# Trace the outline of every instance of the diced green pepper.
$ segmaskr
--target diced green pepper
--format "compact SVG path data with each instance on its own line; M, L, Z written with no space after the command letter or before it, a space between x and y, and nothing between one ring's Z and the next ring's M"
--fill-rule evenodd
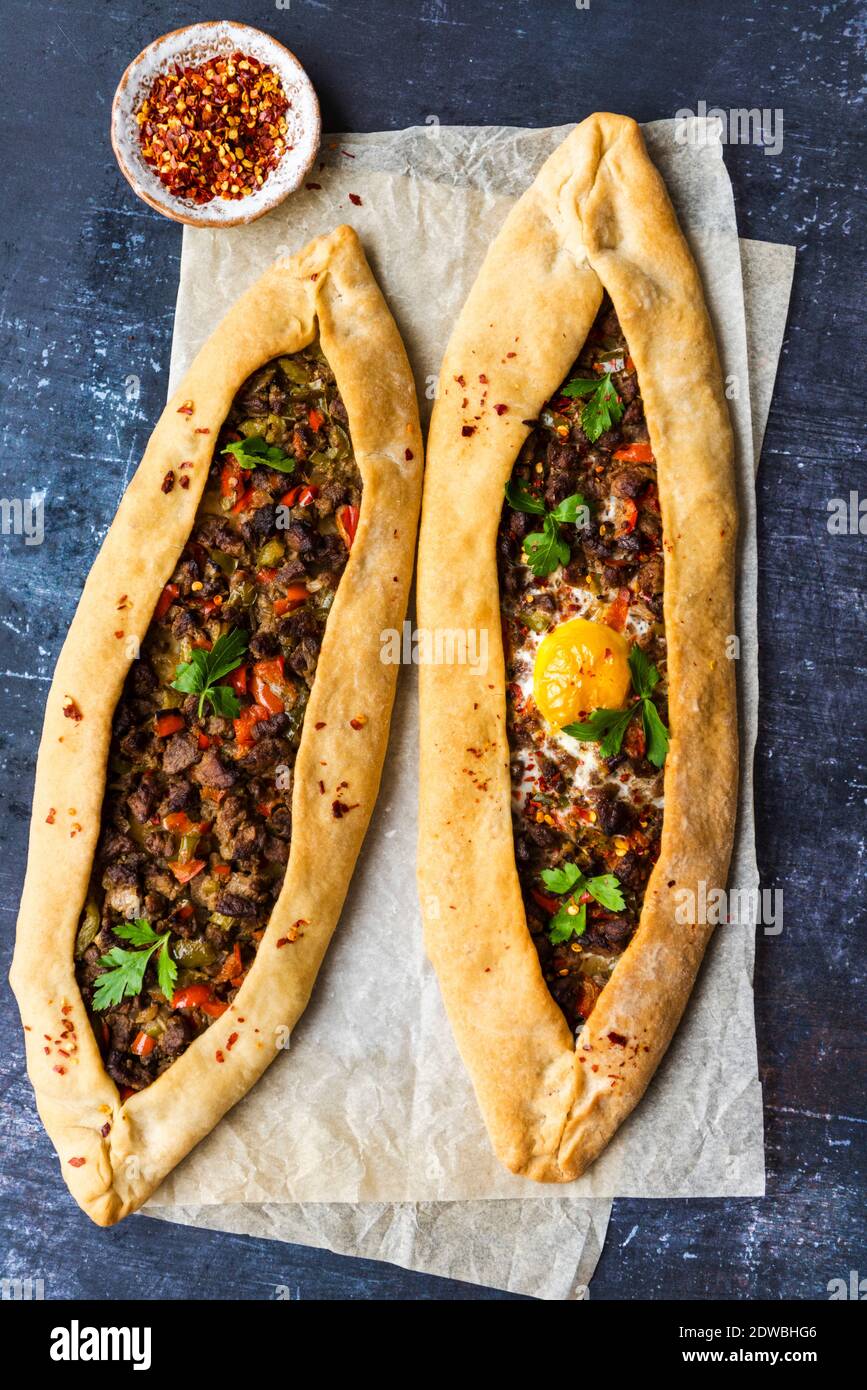
M88 899L80 926L77 934L74 953L76 959L81 959L100 931L100 913L99 908L94 899Z

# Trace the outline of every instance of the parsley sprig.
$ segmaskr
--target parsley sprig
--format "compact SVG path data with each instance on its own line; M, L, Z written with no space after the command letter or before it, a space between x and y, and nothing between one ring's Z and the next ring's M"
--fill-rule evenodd
M606 758L615 756L619 751L627 728L634 717L640 713L645 737L647 759L658 768L665 763L669 745L669 734L652 700L652 694L660 679L659 672L639 646L634 645L629 652L628 661L634 689L638 699L623 710L596 709L587 721L566 725L562 731L579 740L599 742L601 755Z
M543 870L540 875L546 887L556 894L570 893L570 897L562 905L549 923L549 940L555 945L583 935L586 929L586 904L575 900L586 893L604 907L613 912L623 911L626 905L620 887L619 879L611 873L587 878L575 863L568 862L555 869Z
M588 439L593 442L622 418L624 407L612 382L610 373L606 372L601 378L571 380L560 393L567 398L587 397L580 416L581 426Z
M293 473L297 461L277 446L271 445L261 436L251 436L229 444L222 450L222 454L231 454L239 468L250 470L263 465L287 474Z
M566 498L554 509L549 511L543 501L530 492L526 485L519 481L510 481L505 488L506 500L514 510L543 517L542 530L527 534L523 544L529 567L538 578L546 576L559 566L567 564L571 555L570 546L561 536L560 526L567 523L578 524L580 510L587 508L584 497L577 493Z
M126 997L134 996L141 991L146 968L155 952L157 953L157 973L159 988L166 997L172 999L177 978L177 966L170 953L170 933L157 935L145 919L137 919L132 922L114 927L114 934L142 949L129 951L116 946L100 958L100 964L108 968L97 978L93 999L93 1009L103 1010L119 1003Z
M231 687L216 684L218 681L240 665L247 646L247 633L242 629L237 628L217 639L210 651L203 648L192 649L189 662L177 664L176 678L171 684L173 688L185 693L199 694L198 716L202 719L206 701L210 703L215 714L229 718L236 718L240 711L240 705Z

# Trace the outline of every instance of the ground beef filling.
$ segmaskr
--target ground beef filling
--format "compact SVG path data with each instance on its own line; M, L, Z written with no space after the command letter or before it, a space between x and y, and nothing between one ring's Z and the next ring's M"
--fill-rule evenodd
M230 1005L251 965L282 883L290 850L294 764L325 625L356 529L362 487L350 440L347 415L331 371L316 342L301 352L275 360L246 380L235 399L216 445L206 490L189 540L165 589L115 711L100 840L75 950L77 977L108 1072L125 1094L145 1087ZM171 998L159 988L157 951L146 967L139 992L105 1008L94 1007L94 995L108 952L137 948L115 929L143 919L157 936L169 935L167 950L178 971ZM232 685L238 717L199 710L199 695L181 693L170 685L195 648L212 649L219 639L239 630L247 639L242 663L220 683ZM249 439L264 440L284 466L244 467L225 447Z
M538 579L526 562L525 536L538 529L539 518L505 504L498 537L500 593L507 668L507 700L515 855L529 926L549 989L574 1031L580 1030L637 926L648 879L658 854L662 822L662 771L648 762L640 718L631 722L618 755L602 759L598 744L580 743L548 728L533 700L533 661L541 636L575 615L606 623L643 649L661 674L655 700L666 723L662 529L654 463L649 450L649 439L636 371L612 305L606 298L567 381L611 374L623 416L592 442L580 422L585 399L555 393L540 415L515 464L511 483L529 488L551 511L576 492L591 506L588 526L562 525L560 531L570 557L547 576ZM572 862L586 875L616 874L626 906L616 913L591 900L586 905L586 931L574 939L553 945L548 935L554 904L539 875Z

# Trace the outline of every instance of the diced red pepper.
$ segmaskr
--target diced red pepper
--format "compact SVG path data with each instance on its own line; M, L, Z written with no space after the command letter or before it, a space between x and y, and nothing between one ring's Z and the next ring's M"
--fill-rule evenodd
M136 1036L132 1044L132 1051L141 1058L148 1057L155 1047L155 1040L143 1031L139 1031Z
M273 606L275 614L281 616L288 612L293 610L305 602L309 595L305 585L292 585L287 588L285 596L275 599Z
M351 549L357 530L359 518L359 507L347 504L337 509L335 518L338 530L348 549Z
M622 632L624 628L629 609L630 593L628 589L620 588L617 597L609 606L607 610L605 620L608 625L616 631Z
M623 520L618 534L622 536L630 533L634 530L638 517L638 508L634 500L629 498L624 498L620 500L623 513Z
M154 613L154 620L159 621L165 616L172 605L179 596L180 591L178 586L173 583L165 584L156 606Z
M178 860L168 862L168 866L172 871L179 883L184 884L188 882L206 867L206 860L192 859L185 862Z
M298 496L297 505L303 507L310 506L320 491L318 485L306 485L301 488Z
M209 999L199 1006L205 1013L212 1017L217 1018L221 1016L229 1007L228 1003L215 999Z
M242 695L247 693L248 676L248 667L242 664L229 674L227 681L237 695Z
M211 829L212 821L193 822L184 810L166 815L163 820L164 828L175 833L188 834L194 832L205 834Z
M178 907L175 912L175 915L186 921L193 917L194 913L194 908L189 902Z
M243 971L243 965L239 943L236 942L230 955L224 963L220 971L214 978L216 983L228 982Z
M288 490L280 499L280 504L290 508L294 506L303 488L299 485Z
M167 737L185 727L185 722L183 716L175 712L171 712L163 714L157 715L155 721L156 732L159 737Z
M536 889L531 889L531 895L536 902L545 911L551 915L555 915L563 904L558 900Z
M213 873L220 877L228 877L231 873L231 869L230 865L222 863L213 865Z
M252 743L252 729L255 724L270 717L270 711L260 704L252 704L241 712L240 716L233 721L237 742L243 745Z
M614 460L638 463L653 464L655 460L650 443L633 443L616 450L613 455Z
M261 660L254 664L252 678L252 692L255 703L266 709L271 714L283 713L285 709L285 701L274 687L285 688L284 657L280 656Z
M212 999L210 984L188 984L184 990L176 990L172 998L172 1009L198 1009Z
M233 514L238 514L246 510L250 503L253 491L253 489L249 488L242 492L231 509Z
M209 736L200 731L197 734L198 749L205 750L211 746L211 740Z
M322 413L316 409L310 409L308 412L308 422L311 429L315 431L319 431L324 423L324 417Z
M256 581L261 584L268 584L273 581L277 573L277 568L261 568L256 575Z

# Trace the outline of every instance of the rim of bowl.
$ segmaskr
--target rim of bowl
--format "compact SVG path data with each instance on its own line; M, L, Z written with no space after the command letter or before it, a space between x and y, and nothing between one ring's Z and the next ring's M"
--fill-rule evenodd
M315 161L321 138L321 116L317 94L309 77L296 55L272 35L245 23L227 20L197 22L166 33L153 40L129 63L120 80L113 99L111 117L111 143L118 165L134 192L153 209L175 221L192 226L219 228L250 224L274 208L299 187ZM231 200L217 198L199 205L170 193L140 154L135 112L145 88L149 88L157 75L185 56L200 61L242 48L245 40L249 53L272 66L279 73L290 102L297 100L306 108L297 112L301 124L292 149L286 151L261 188L246 198ZM285 161L296 153L294 171Z

